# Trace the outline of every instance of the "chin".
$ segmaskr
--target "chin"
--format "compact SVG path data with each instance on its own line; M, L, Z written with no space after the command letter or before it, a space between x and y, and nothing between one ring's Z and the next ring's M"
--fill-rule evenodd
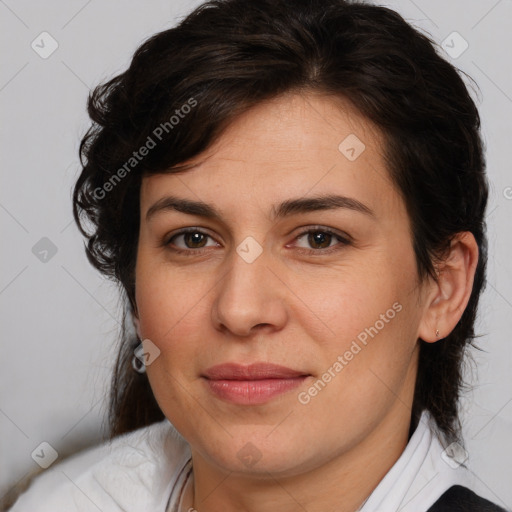
M314 459L318 455L313 447L309 447L311 458L305 450L308 445L307 441L303 439L294 439L289 432L283 431L280 436L269 435L270 429L266 426L262 428L260 434L256 433L253 425L250 430L244 433L239 432L228 439L223 436L222 440L216 439L202 440L200 449L201 457L224 472L251 475L251 478L257 478L268 479L269 473L274 477L291 477L315 466ZM215 446L215 452L210 449Z

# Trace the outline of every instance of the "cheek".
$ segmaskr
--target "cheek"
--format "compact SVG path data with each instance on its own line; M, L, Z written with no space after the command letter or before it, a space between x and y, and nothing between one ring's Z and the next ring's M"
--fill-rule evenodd
M136 298L142 338L151 340L160 350L159 357L146 370L157 399L169 401L180 400L180 383L188 382L197 378L200 361L204 360L211 345L206 338L209 320L212 316L208 305L211 300L212 286L207 279L195 277L189 273L172 270L164 263L157 262L153 259L150 265L141 260L136 273Z
M198 335L198 329L204 325L205 291L200 289L204 282L191 287L191 280L181 276L179 272L169 272L156 264L146 267L141 264L136 273L136 298L142 338L151 340L160 350L159 356L147 368L147 375L154 395L160 407L177 428L183 427L187 432L188 419L183 426L181 418L192 418L197 404L191 398L191 392L183 392L197 376L197 364L205 350L204 336ZM175 411L180 411L177 418Z
M173 337L173 333L178 330L182 330L184 325L202 309L202 302L206 297L208 290L204 279L199 279L192 277L185 272L171 271L165 263L157 260L142 257L137 261L136 276L136 299L142 334L143 336L160 342Z
M304 287L297 295L307 297L307 306L317 315L309 315L309 335L317 344L317 354L321 354L321 381L328 381L329 393L325 393L326 403L332 400L357 408L362 403L373 403L398 390L409 368L416 344L415 333L419 318L415 295L411 292L415 277L414 268L411 258L394 259L383 255L382 260L375 256L371 262L360 261L358 265L339 273L339 279L325 281L329 286L327 295L324 288L311 286L312 281L305 279L300 281Z
M356 263L318 275L304 275L294 279L294 290L299 298L303 298L301 318L306 319L304 312L309 312L309 324L312 328L316 324L314 339L323 340L328 344L333 344L335 348L342 349L346 342L355 338L377 322L379 330L383 330L383 321L387 327L389 320L395 318L397 306L393 310L393 304L400 301L402 294L401 283L396 280L385 263L375 260L365 262L362 256Z
M362 436L395 404L407 404L414 386L415 344L413 340L414 334L411 326L414 322L414 311L410 311L400 300L368 304L368 311L364 314L355 310L352 318L350 309L340 316L338 322L338 337L332 337L320 349L322 363L317 374L297 398L300 405L299 411L306 417L312 430L324 431L327 438L342 440L353 435ZM326 421L330 426L326 430Z

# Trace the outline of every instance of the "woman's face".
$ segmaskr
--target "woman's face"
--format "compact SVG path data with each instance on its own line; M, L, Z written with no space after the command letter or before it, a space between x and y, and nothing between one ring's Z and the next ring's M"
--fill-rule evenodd
M409 220L403 201L392 184L384 163L382 142L375 128L346 103L320 95L287 95L258 106L237 119L210 150L189 162L198 165L180 174L163 174L143 178L141 193L141 224L136 269L136 296L141 338L150 340L149 352L159 353L146 370L159 407L191 445L195 458L224 471L289 475L304 472L365 446L369 454L383 443L382 435L408 430L416 371L418 334L426 309L417 277ZM187 210L175 202L184 201L205 206ZM325 200L329 195L349 198Z

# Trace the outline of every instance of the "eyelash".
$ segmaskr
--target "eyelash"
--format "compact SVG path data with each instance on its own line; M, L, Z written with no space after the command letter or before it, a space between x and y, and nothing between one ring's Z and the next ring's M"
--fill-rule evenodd
M329 254L341 250L343 247L351 244L350 238L342 236L338 233L328 228L325 228L321 226L314 226L298 234L294 240L298 240L305 235L312 233L321 233L331 235L337 239L338 239L341 244L340 248L336 245L325 249L309 249L299 248L299 251L308 255L322 255ZM169 238L164 238L162 246L171 247L171 241L177 237L189 233L199 233L213 239L213 237L197 228L186 228L174 234ZM208 249L184 249L170 248L174 253L189 256L195 256L203 252Z

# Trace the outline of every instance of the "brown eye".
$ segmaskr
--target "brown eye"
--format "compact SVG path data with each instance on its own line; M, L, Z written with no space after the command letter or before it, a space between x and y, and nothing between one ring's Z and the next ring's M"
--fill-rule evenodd
M180 231L175 234L164 242L164 245L169 247L173 252L194 255L194 253L202 252L200 250L204 248L211 247L206 245L208 239L211 239L211 236L197 229L191 228Z
M204 246L206 241L207 236L202 233L198 232L189 232L182 234L185 244L189 248L199 248Z
M318 231L313 232L309 232L308 237L308 243L313 247L323 249L329 246L331 241L333 237L331 234ZM318 245L321 247L314 247Z
M345 237L329 229L321 227L307 230L296 237L297 241L303 238L307 235L306 241L309 247L297 246L301 249L303 249L309 254L324 254L336 251L341 249L345 246L350 244L350 240L349 237ZM338 244L330 245L337 240Z

